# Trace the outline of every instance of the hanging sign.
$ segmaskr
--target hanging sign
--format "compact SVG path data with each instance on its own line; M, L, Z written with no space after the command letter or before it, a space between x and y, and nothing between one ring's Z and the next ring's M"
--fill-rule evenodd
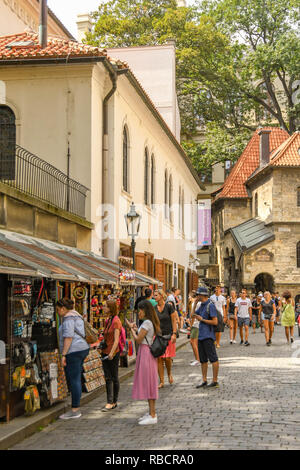
M211 199L203 199L198 201L198 234L197 238L198 242L197 243L199 249L206 246L210 246L212 242L211 237Z

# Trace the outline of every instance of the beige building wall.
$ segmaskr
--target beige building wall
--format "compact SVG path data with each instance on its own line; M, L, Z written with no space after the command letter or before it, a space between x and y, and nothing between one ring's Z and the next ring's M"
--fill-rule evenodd
M26 28L29 28L38 34L39 24L39 2L36 0L0 0L0 36L15 34L24 32ZM53 16L49 14L48 17L48 33L54 36L62 37L66 39L70 38L71 35L56 21Z
M128 212L131 201L135 203L142 216L140 237L137 241L137 252L146 252L153 253L157 259L166 259L188 268L190 254L196 257L195 246L191 246L191 238L196 236L196 199L200 189L186 165L182 157L144 103L138 97L137 93L125 77L120 77L118 81L118 90L114 96L114 107L111 103L111 115L113 106L114 112L113 126L115 138L113 146L110 146L110 201L114 194L115 208L119 215L116 219L116 233L120 234L120 239L116 238L109 246L109 257L116 259L119 253L119 242L130 244L126 230L124 215ZM155 209L144 205L144 160L146 146L149 151L149 158L153 153L155 160ZM122 189L122 138L124 125L128 127L130 146L129 158L130 178L130 191L126 194ZM165 220L164 213L164 177L166 168L168 175L172 175L173 189L172 199L174 204L173 224ZM176 205L179 201L179 187L183 188L185 203L185 236L178 228L178 219L179 209ZM195 204L191 211L191 204Z

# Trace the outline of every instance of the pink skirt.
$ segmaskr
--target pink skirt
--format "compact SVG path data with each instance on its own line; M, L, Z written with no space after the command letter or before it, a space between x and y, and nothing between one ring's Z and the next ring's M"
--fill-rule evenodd
M167 348L164 355L160 357L163 358L171 358L176 357L176 343L172 343L170 339Z
M134 377L134 380L132 394L132 400L158 400L158 376L157 359L152 356L149 346L143 344L139 346Z

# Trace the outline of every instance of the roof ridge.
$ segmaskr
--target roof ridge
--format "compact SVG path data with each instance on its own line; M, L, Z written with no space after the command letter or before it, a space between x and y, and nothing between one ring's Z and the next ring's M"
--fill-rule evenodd
M273 157L269 164L272 166L275 162L277 162L282 158L284 154L289 148L300 133L299 131L297 131L291 135L282 145L282 148L280 149L278 154Z

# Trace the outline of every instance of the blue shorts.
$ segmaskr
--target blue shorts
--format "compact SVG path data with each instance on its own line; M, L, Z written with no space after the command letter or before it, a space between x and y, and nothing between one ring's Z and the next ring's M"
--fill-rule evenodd
M250 324L250 317L242 318L238 317L238 327L249 326Z

